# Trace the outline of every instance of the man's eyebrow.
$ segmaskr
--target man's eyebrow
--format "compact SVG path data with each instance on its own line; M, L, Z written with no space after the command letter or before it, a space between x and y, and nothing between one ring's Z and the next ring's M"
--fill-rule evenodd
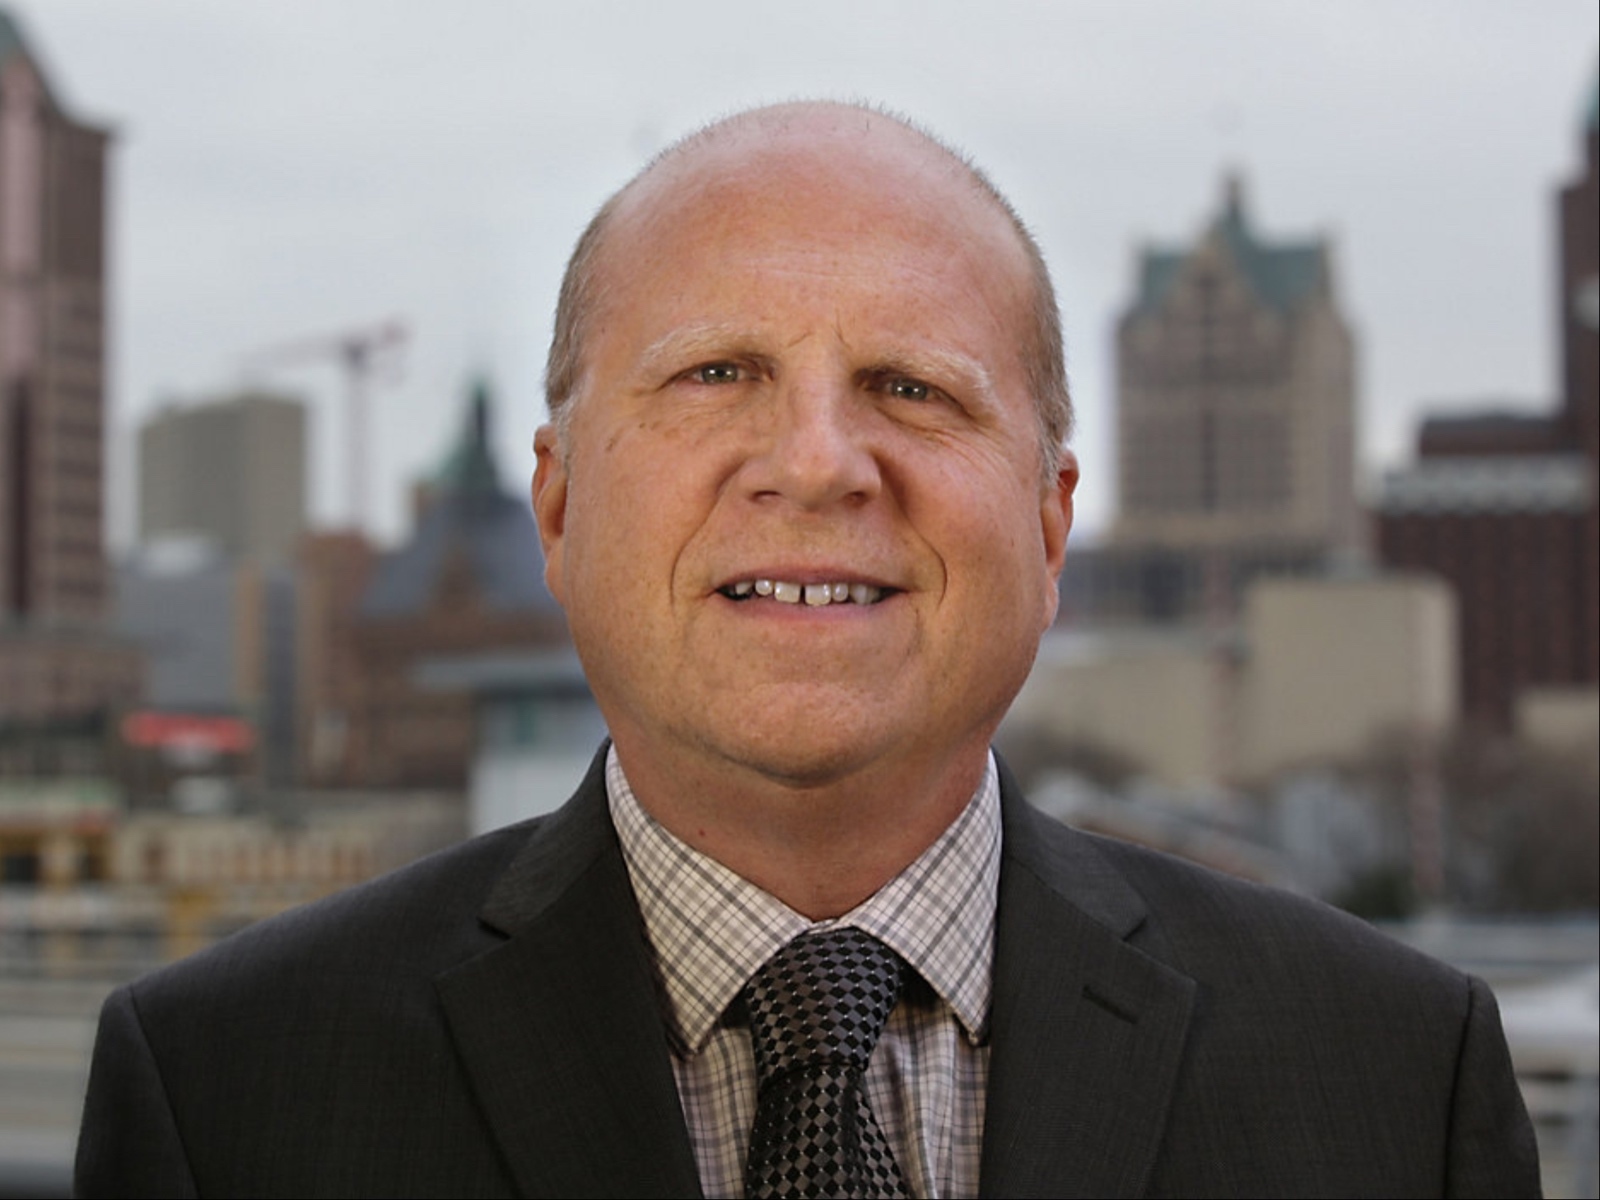
M754 336L748 328L728 323L697 323L675 328L642 350L637 361L637 369L647 376L667 370L680 370L685 363L749 352Z
M971 397L986 400L994 395L993 375L984 363L967 355L934 347L885 353L875 356L875 362L862 373L877 375L905 375L936 384L942 381L953 384Z

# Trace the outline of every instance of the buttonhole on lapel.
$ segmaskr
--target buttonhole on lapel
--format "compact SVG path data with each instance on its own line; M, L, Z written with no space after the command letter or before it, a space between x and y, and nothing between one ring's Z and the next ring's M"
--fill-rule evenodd
M1083 989L1083 995L1085 999L1117 1018L1136 1026L1138 1022L1137 1015L1086 985Z

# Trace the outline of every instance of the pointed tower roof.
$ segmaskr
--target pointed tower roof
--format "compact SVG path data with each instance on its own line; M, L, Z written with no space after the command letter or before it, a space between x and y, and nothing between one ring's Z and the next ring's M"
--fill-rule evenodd
M469 572L480 602L487 608L508 613L522 611L559 616L562 611L543 583L544 562L536 525L527 498L503 491L490 437L492 402L488 385L480 379L470 388L461 435L434 478L437 493L408 542L382 559L361 601L361 614L370 617L402 617L420 615L431 607L448 571L460 564Z
M487 382L480 377L473 383L469 398L468 409L459 440L444 460L434 478L435 487L442 493L494 494L500 491L499 470L492 451L490 431L491 401Z
M0 63L4 63L17 53L32 59L27 49L26 44L14 19L6 10L0 8Z
M31 46L19 22L6 10L0 7L0 70L4 69L13 58L20 57L26 60L38 80L48 104L54 113L69 120L73 119L53 85L50 72L41 56Z
M1139 269L1140 284L1133 311L1148 314L1159 307L1184 263L1205 241L1213 241L1232 259L1252 291L1263 304L1285 313L1327 284L1328 268L1326 244L1320 240L1268 242L1258 237L1250 223L1246 209L1244 182L1237 172L1228 172L1223 179L1223 206L1196 247L1159 247L1142 251Z

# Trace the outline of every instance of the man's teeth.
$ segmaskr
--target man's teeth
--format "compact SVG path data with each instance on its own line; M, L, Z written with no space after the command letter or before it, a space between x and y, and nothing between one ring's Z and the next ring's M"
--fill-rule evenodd
M829 604L854 603L862 605L874 604L882 598L883 589L870 585L844 582L807 584L768 579L756 579L734 583L724 588L724 593L740 600L752 596L769 597L782 603L795 604L802 602L810 606L824 606Z

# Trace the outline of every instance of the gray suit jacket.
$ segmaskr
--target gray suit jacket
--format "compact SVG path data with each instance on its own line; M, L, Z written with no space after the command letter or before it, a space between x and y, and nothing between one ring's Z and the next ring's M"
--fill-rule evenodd
M558 813L478 838L394 874L258 926L113 994L103 1014L78 1152L77 1187L83 1196L693 1196L699 1194L639 916L608 814L599 759L573 800ZM1491 996L1482 984L1396 945L1354 920L1306 900L1251 886L1142 849L1074 832L1033 812L1003 770L1004 839L982 1192L996 1197L1537 1195L1536 1153Z

